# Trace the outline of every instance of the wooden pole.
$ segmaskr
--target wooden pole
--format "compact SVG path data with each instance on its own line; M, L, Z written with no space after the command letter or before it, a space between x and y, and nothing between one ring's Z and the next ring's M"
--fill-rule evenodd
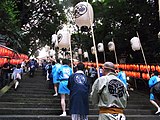
M116 64L118 64L117 56L115 48L115 46L114 47L114 52L115 56ZM112 37L112 41L114 44L115 45L114 40Z
M103 52L104 58L104 62L106 62L105 50L105 48ZM102 39L103 46L104 48L104 43Z
M69 45L70 49L71 61L71 67L73 72L74 72L73 67L73 61L72 56L73 58L72 52L71 41L71 37L70 37L69 41L70 47ZM69 33L70 34L70 30ZM71 36L72 35L70 35L70 36Z
M91 30L93 43L95 51L95 56L97 69L97 74L99 78L100 76L99 69L98 60L97 51L95 41L94 33L91 19L90 20ZM89 18L91 18L90 15L89 13ZM88 0L87 0L87 4L88 2Z
M141 43L140 41L140 46L141 50L144 60L147 70L149 76L149 72L147 63L144 53ZM139 35L137 30L136 32L138 39L139 37L139 42L140 40Z

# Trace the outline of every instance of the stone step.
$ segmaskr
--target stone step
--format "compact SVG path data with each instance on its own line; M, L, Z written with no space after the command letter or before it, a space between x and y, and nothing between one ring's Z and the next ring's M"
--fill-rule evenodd
M16 93L18 94L14 93L12 93L8 96L2 96L3 99L18 98L35 98L39 99L40 98L53 99L59 99L60 101L60 96L55 97L50 94L26 94Z
M54 93L54 91L52 90L42 91L34 90L36 91L31 90L33 91L27 90L25 90L18 88L16 92L13 88L10 89L13 89L8 92L5 94L10 94L14 93L19 94L45 94L45 95Z
M25 97L30 98L55 98L53 99L58 98L60 99L60 95L57 97L53 97L52 94L53 93L55 92L51 91L47 91L47 92L42 91L44 92L38 91L35 93L35 91L33 92L27 91L27 93L25 92L19 91L21 92L15 91L10 91L9 96L4 96L2 97L7 99L7 97L10 98L8 97L12 98L16 97L15 98L19 97L24 98ZM145 97L137 97L131 98L131 96L128 100L129 102L132 101L140 101L138 100L144 101L148 101L149 103L149 97L148 99ZM67 95L66 97L68 97Z
M0 108L0 115L17 115L15 114L20 115L57 115L61 114L62 111L61 108ZM155 111L156 110L150 109L142 109L144 110L140 109L125 109L124 112L127 115L154 115ZM92 115L98 115L98 110L96 109L89 109L89 114ZM69 111L67 107L67 109L67 114Z
M46 98L48 97L44 98L45 97L39 98L35 98L37 97L32 98L28 97L28 98L24 96L20 97L22 98L16 97L10 97L8 96L4 97L5 96L1 97L0 102L16 102L17 103L18 102L31 103L29 102L33 103L37 103L35 102L40 103L59 103L60 101L60 99L58 98L54 99L54 97L52 98L53 97ZM145 105L150 105L152 104L148 101L128 101L128 105L140 105L140 106L144 104ZM66 103L70 102L68 101L70 100L66 99ZM92 104L91 100L90 103L91 104Z
M29 78L27 74L20 82L20 85L17 91L15 91L12 86L0 99L0 120L60 120L64 119L67 120L71 120L71 119L68 113L69 113L69 108L68 110L69 102L69 97L68 95L66 99L67 111L68 116L66 117L62 117L58 116L62 113L62 111L60 103L60 94L58 97L54 97L51 95L55 93L53 89L48 89L48 87L50 83L50 81L46 81L44 76L42 76L40 71L37 71L34 77L33 78ZM151 104L149 101L149 95L148 91L146 92L141 92L134 90L136 91L129 91L130 96L128 100L127 108L124 111L127 117L127 120L159 120L160 118L158 115L153 114L157 111L156 110ZM93 106L90 100L89 111L89 120L97 120L98 118L98 108L97 106Z
M67 120L71 120L71 118L68 114L66 117L61 117L58 115L0 115L0 119L3 120L61 120L63 119ZM159 120L160 118L160 116L156 115L126 115L127 120ZM98 119L98 115L90 115L88 116L89 120L96 120Z
M15 92L27 92L25 91L29 92L27 91L32 92L50 92L52 90L45 88L25 88L27 87L23 88L21 88L23 87L19 85L18 88L19 89ZM13 89L12 89L13 91L15 90Z
M50 108L54 107L57 108L61 108L60 102L49 103L47 102L41 103L37 102L39 103L32 102L34 103L29 102L31 103L19 102L0 102L0 108L9 108L7 107L16 108L35 108L39 107L42 108L40 107L45 108L43 107ZM153 106L150 104L142 105L144 104L140 105L136 105L132 104L134 105L129 104L128 106L127 104L127 109L153 109ZM93 108L98 109L97 106L92 105L94 104L89 104L89 108Z
M60 102L55 103L57 102L53 103L46 103L48 102L44 103L26 103L22 102L24 103L17 102L19 103L11 102L0 102L0 108L56 108L60 109L61 107L61 106ZM96 107L91 104L89 106L90 109L98 109ZM69 106L68 103L67 106Z
M39 99L35 98L12 98L8 97L10 98L4 97L3 96L0 100L0 102L23 102L27 103L32 102L30 103L35 102L33 103L37 102L41 103L45 102L50 103L54 103L57 102L55 103L60 102L60 99L56 99L44 98L37 98ZM67 99L66 102L68 101Z

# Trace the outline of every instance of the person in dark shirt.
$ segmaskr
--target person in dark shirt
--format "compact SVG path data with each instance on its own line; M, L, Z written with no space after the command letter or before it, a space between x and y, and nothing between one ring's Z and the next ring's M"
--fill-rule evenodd
M9 74L11 69L10 58L8 58L6 64L5 62L2 68L2 80L3 78L2 86L4 86L8 84L9 84Z
M103 76L103 70L102 66L103 65L99 66L99 70L98 68L100 77Z
M77 64L77 69L76 73L72 74L69 78L68 83L68 87L70 91L70 106L69 108L72 120L88 120L88 116L87 116L89 113L89 97L88 99L89 93L89 86L87 78L83 71L85 67L83 63L81 63L81 62Z
M32 77L33 77L35 72L35 68L36 64L34 59L32 59L31 61L30 59L29 66L30 70L29 71L29 76Z

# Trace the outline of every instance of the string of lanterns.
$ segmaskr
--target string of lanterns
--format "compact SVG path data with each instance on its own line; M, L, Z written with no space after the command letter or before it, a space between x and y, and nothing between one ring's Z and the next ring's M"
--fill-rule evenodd
M127 76L134 78L142 79L144 80L148 80L150 79L150 75L147 73L147 69L149 70L150 74L156 70L159 72L160 72L160 66L158 65L146 65L148 66L141 64L115 64L115 67L118 68L122 68L124 72L125 72ZM95 67L96 67L96 63L90 62L84 62L82 63L86 66L85 67L89 68L93 65ZM98 66L103 66L103 64L101 63L99 63ZM79 64L77 63L79 62L74 62L75 65Z
M20 54L9 48L5 46L1 45L0 46L0 67L4 65L4 63L6 63L8 58L10 58L10 63L14 65L20 64L23 62L21 61L27 60L30 58L28 56L24 54Z
M12 51L1 46L0 47L0 56L7 57L13 57L15 53Z

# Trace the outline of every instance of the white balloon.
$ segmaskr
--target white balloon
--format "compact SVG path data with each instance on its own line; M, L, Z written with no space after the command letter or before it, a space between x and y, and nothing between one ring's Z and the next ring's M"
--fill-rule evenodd
M70 39L71 37L68 31L66 30L59 30L57 34L58 47L61 49L62 48L69 48L70 43Z
M59 58L64 58L62 54L60 53L58 53L58 58L61 59Z
M114 42L110 41L108 44L108 48L110 51L114 51L115 50L115 46Z
M158 34L158 38L160 38L160 31Z
M50 49L50 47L46 45L45 47L45 51L48 52Z
M103 52L104 51L104 47L103 43L98 43L98 50L99 52Z
M95 50L94 46L92 47L91 48L91 53L94 54L95 54Z
M75 23L79 26L79 27L84 26L90 27L93 23L93 9L91 5L87 2L79 2L74 8Z
M80 54L82 54L82 49L80 47L78 50L78 54L82 55Z
M84 58L88 58L88 52L84 52Z
M51 49L49 52L49 54L50 56L54 56L55 54L55 50Z
M75 56L78 57L78 52L75 52Z
M138 37L133 37L130 41L132 49L134 50L132 51L139 50L140 50L141 45L140 47L140 41Z
M56 42L57 40L57 36L58 35L54 34L52 36L52 44Z

